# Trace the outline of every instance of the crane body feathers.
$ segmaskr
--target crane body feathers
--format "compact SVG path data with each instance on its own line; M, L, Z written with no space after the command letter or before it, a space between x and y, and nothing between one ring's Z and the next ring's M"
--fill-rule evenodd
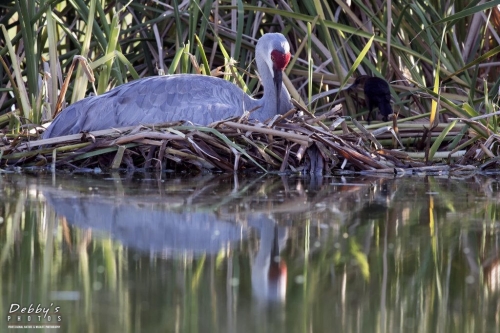
M266 34L258 41L256 49L257 66L264 85L264 96L260 99L252 98L236 85L223 79L204 75L190 74L183 74L149 77L133 81L119 86L99 96L88 97L69 106L61 112L43 134L43 138L47 138L105 129L143 124L151 124L182 120L187 120L196 124L205 125L234 116L241 116L246 111L254 111L250 117L262 121L269 119L278 113L285 113L293 107L287 90L281 82L282 87L279 98L273 81L274 74L268 68L271 58L271 53L277 50L285 54L289 52L288 43L282 34ZM282 62L279 66L284 67Z

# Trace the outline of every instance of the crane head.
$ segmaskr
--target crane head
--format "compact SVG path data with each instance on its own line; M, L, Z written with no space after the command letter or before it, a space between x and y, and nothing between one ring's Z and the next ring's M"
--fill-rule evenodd
M272 77L275 90L276 108L277 113L280 113L280 101L281 97L283 72L289 62L291 57L290 50L290 46L284 35L280 33L267 33L260 38L256 46L256 52L257 66L260 72L266 70L270 77ZM267 67L268 71L265 68Z

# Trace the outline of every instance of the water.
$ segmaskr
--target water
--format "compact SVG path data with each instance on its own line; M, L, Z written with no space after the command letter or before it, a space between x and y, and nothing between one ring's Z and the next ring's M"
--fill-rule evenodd
M33 331L27 326L42 326L50 332L471 332L500 332L500 268L499 264L500 226L497 220L500 186L497 178L482 176L461 177L417 176L394 179L361 176L316 178L245 175L206 175L178 177L147 174L65 175L32 175L0 174L0 331Z

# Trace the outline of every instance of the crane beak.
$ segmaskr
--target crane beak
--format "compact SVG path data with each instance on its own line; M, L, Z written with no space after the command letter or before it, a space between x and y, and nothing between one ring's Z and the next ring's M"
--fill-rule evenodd
M282 77L283 71L279 69L274 69L274 79L273 77L275 88L276 96L276 100L277 114L280 114L280 103L282 84Z
M275 85L277 114L280 114L281 109L280 100L281 96L282 84L283 71L289 63L291 55L288 51L284 53L274 49L271 53L271 59L273 63L273 69L274 77L273 75L274 85Z
M281 114L281 95L282 85L283 71L289 63L291 55L288 51L284 53L274 49L271 53L271 59L273 63L273 69L274 77L273 75L274 85L275 85L277 114Z

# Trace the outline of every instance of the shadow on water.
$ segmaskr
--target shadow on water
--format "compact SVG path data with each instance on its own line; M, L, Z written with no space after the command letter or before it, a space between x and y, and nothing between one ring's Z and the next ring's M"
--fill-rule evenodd
M2 174L0 180L0 274L2 293L0 304L0 331L9 326L40 325L59 325L64 332L171 331L176 332L305 332L337 329L344 332L498 332L500 307L499 225L497 220L500 192L497 178L477 176L462 179L428 176L395 179L372 177L329 177L204 175L180 178L166 175L134 174L33 176ZM50 309L43 316L29 313L29 305ZM16 304L27 309L25 313L16 310Z

